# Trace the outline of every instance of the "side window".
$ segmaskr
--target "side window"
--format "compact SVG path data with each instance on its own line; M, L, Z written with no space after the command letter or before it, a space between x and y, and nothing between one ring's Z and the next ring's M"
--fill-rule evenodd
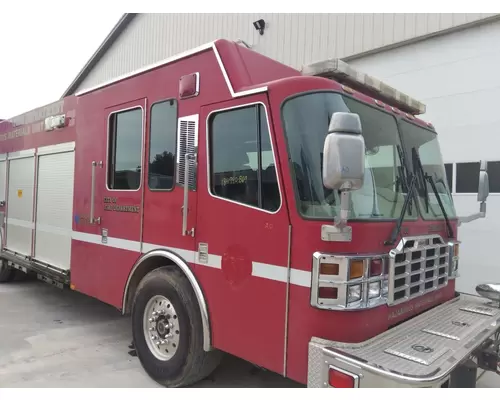
M108 171L107 182L109 190L138 190L141 182L141 167L142 137L143 121L141 107L114 113L110 115L109 125L108 156Z
M150 190L171 190L174 186L177 124L177 104L175 100L167 100L152 105L151 109L150 126L149 168L148 177L148 182Z
M273 212L278 210L280 203L280 196L275 165L265 111L261 104L248 107L219 112L213 115L210 122L210 191L216 196Z

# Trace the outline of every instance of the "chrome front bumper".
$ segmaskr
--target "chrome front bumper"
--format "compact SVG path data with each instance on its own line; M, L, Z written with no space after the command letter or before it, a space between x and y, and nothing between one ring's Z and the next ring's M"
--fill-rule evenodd
M464 362L470 359L486 340L500 330L500 308L484 298L468 298L458 297L364 342L354 344L329 341L313 337L309 343L308 366L308 387L329 387L329 370L333 368L352 376L356 387L439 387L449 380L451 374Z

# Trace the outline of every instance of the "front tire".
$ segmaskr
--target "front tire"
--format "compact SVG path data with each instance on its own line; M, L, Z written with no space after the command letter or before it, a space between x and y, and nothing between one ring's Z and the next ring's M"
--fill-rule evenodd
M198 303L188 279L175 267L161 267L147 274L140 283L135 294L132 310L132 331L135 348L139 359L143 367L151 378L166 387L179 387L191 385L208 376L219 364L222 354L216 350L208 352L203 351L203 332L201 316Z

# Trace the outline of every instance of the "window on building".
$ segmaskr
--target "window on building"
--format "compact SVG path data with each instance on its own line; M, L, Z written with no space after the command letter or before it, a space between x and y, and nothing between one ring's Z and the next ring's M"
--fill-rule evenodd
M176 144L177 116L177 102L174 100L168 100L154 104L151 109L150 126L149 168L148 177L148 182L150 190L171 190L174 186L175 166Z
M264 107L260 104L243 108L220 112L213 115L210 122L210 140L211 190L214 195L230 200L273 212L280 207L280 196L275 165Z
M489 181L489 187L490 193L500 193L500 161L498 161L490 162L492 161L488 162L487 169Z
M456 193L477 193L479 181L479 176L480 166L479 162L466 162L464 163L457 163L456 168Z
M140 187L141 177L142 130L142 109L138 108L128 110L114 113L110 116L109 133L108 174L108 188L112 190L136 190Z
M453 181L453 164L451 163L447 163L443 166L445 166L445 172L446 174L447 182L450 192L453 192L453 185L452 187Z

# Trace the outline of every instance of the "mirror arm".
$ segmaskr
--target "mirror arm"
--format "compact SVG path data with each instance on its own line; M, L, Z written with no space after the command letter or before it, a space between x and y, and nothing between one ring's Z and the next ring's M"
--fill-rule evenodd
M339 215L335 217L334 221L334 225L340 229L341 231L347 224L347 223L349 216L349 205L350 201L351 193L350 191L341 191L340 211Z
M350 242L352 239L352 227L347 225L347 223L349 216L349 207L351 199L351 190L342 190L340 195L341 199L340 210L339 215L335 217L333 225L322 225L321 230L321 237L323 241L329 241Z
M458 226L460 226L464 223L468 223L478 219L485 218L486 214L486 202L482 202L480 205L480 212L466 216L458 218Z

